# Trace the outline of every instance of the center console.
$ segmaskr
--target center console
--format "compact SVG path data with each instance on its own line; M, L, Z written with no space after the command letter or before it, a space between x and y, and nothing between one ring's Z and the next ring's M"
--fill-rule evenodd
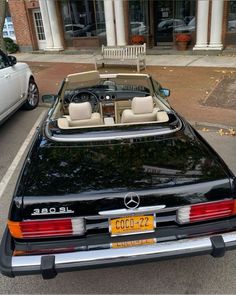
M101 104L103 117L104 119L104 124L107 125L111 125L115 124L115 103L113 102L102 102Z
M102 105L102 109L103 117L115 117L115 106L114 102L103 102Z

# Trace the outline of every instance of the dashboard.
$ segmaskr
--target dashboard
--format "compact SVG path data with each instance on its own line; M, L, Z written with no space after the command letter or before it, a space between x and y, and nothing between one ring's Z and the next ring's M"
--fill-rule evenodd
M104 88L99 87L93 88L85 88L81 89L67 90L64 95L64 104L68 104L72 102L77 103L89 101L90 102L97 100L97 102L107 102L132 99L133 97L140 96L146 96L150 95L148 91L144 91L122 90L112 90Z
M128 86L132 89L118 89L115 87L111 87L103 85L99 85L97 86L70 90L66 90L64 96L64 100L63 104L65 113L69 112L68 111L68 107L70 103L78 103L89 102L92 108L92 112L98 112L102 106L103 114L109 115L113 116L114 112L114 103L118 101L129 101L138 96L142 97L150 95L148 89L143 89L138 86Z

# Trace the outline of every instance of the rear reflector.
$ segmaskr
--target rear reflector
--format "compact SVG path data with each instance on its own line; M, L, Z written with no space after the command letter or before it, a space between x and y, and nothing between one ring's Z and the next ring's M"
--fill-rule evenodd
M59 248L47 249L43 249L25 250L14 250L13 252L13 256L23 256L27 255L50 254L61 253L74 252L78 249L74 247L68 247L66 248Z
M224 200L226 201L221 201L205 203L198 204L190 206L186 206L178 209L177 214L177 221L181 224L189 223L208 220L212 219L228 217L236 214L236 204L235 200Z
M13 237L18 238L30 238L53 237L62 237L78 235L83 235L85 231L85 224L83 218L66 218L62 219L58 219L36 220L30 220L19 222L8 221L8 227L10 232Z

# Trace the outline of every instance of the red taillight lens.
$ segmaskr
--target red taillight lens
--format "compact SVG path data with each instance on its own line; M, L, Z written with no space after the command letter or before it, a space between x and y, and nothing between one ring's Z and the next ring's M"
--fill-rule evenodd
M59 219L41 220L26 221L18 222L8 221L8 227L12 236L16 238L30 238L53 237L61 237L66 236L79 235L83 234L85 230L84 221L82 218L67 218L63 219Z
M236 214L236 205L235 200L227 200L223 201L219 201L215 202L203 203L195 205L182 207L183 208L178 209L177 215L177 219L180 224L196 222L218 218L222 218L231 216Z
M71 220L69 219L62 219L64 220L60 220L40 221L41 222L35 221L21 222L20 227L24 238L30 238L35 236L36 232L38 236L42 237L46 237L51 236L49 237L60 236L65 236L72 235L72 227Z
M216 202L205 204L195 205L191 207L190 214L190 222L194 222L208 219L221 218L229 216L231 216L234 211L234 200L228 200L226 201L220 202Z

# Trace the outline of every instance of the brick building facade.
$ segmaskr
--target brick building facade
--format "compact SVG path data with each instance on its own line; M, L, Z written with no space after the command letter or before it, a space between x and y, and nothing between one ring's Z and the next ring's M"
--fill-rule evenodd
M236 0L150 0L60 0L8 0L17 41L22 51L42 50L53 51L75 48L98 48L103 44L119 46L132 43L133 36L143 35L148 48L157 48L166 49L176 48L176 34L186 33L192 37L188 47L189 50L199 50L209 52L208 50L219 51L227 47L236 48Z

